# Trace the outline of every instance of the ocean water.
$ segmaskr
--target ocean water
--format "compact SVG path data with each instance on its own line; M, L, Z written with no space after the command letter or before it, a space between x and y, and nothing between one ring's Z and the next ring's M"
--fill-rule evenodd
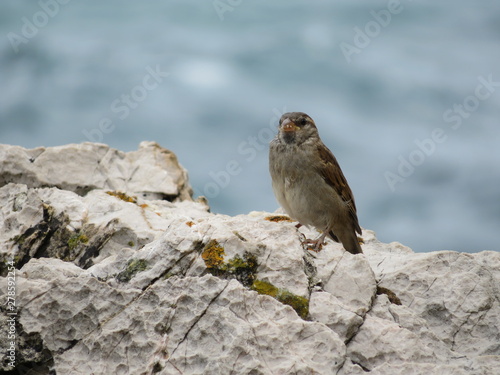
M96 140L125 151L135 150L142 140L153 140L174 151L188 171L196 194L208 196L213 212L235 215L257 210L273 211L278 207L273 195L267 165L268 143L275 133L279 115L286 111L303 111L314 117L324 142L334 151L355 195L361 226L375 231L382 242L399 241L419 252L449 249L468 252L500 249L498 238L500 227L500 2L491 0L476 2L461 0L321 1L155 0L146 1L8 0L0 2L0 143L15 144L30 148Z

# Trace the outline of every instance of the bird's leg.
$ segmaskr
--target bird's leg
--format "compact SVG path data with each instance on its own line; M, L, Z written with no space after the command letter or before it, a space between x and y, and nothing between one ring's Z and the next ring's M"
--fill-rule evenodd
M322 246L325 241L325 239L327 235L327 231L325 231L316 241L316 243L314 247L314 251L317 252L319 252L320 251Z
M314 245L312 247L308 246L307 245L308 250L314 251L315 252L319 252L325 240L326 236L329 233L326 231L322 233L322 234L317 240L307 239L306 237L302 244L310 245ZM300 223L300 222L294 226L297 228L298 229L304 225ZM303 234L300 235L304 236Z
M314 245L314 246L310 248L308 246L308 249L315 252L319 252L321 250L322 246L324 243L327 233L328 232L323 232L323 234L316 240L306 239L305 242L307 244Z

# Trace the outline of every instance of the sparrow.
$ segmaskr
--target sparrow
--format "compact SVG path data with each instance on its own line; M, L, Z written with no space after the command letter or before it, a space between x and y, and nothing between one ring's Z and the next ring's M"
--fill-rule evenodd
M353 254L363 253L356 234L361 234L353 194L341 169L335 157L322 141L315 123L311 117L301 112L290 112L282 115L279 123L278 134L270 143L269 156L269 167L273 190L277 200L287 214L301 225L311 225L323 233L316 241L307 240L315 245L313 250L319 251L327 235L337 242L341 242L345 250Z

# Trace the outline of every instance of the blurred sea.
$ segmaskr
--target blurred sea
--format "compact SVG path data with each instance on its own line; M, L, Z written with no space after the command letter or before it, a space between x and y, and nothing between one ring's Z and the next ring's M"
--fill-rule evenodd
M355 194L361 226L375 231L383 242L399 241L419 252L447 249L470 252L488 249L499 251L500 209L500 2L492 0L473 2L464 0L338 1L196 1L192 0L150 1L5 0L0 3L0 142L28 147L51 146L94 140L125 151L135 150L141 140L153 140L174 151L190 174L191 183L198 194L208 195L212 211L232 215L277 208L267 170L267 146L282 111L303 111L314 117L323 140L335 154Z

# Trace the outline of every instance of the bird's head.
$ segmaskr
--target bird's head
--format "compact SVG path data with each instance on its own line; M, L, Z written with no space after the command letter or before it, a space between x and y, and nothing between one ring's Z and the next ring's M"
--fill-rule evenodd
M318 131L314 122L313 119L306 114L301 112L290 112L282 115L279 124L279 132L278 136L280 140L288 144L294 143L299 145L306 141L319 138Z

